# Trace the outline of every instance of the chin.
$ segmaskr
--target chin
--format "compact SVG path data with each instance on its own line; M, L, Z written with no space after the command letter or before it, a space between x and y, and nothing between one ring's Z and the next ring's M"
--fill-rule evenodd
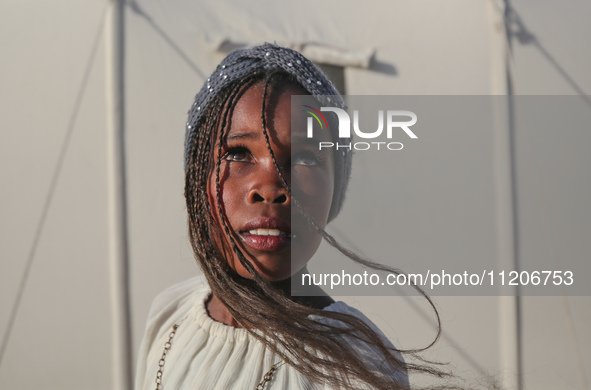
M278 282L283 281L288 279L292 276L291 267L284 268L286 267L266 267L262 266L255 266L256 270L262 278L268 281L273 282Z
M302 268L306 265L304 264L294 271L289 261L286 263L284 259L280 265L275 262L266 265L265 262L258 262L253 265L258 274L265 280L272 282L278 282L285 281L289 279ZM245 268L241 267L239 269L235 269L239 275L247 279L254 279Z

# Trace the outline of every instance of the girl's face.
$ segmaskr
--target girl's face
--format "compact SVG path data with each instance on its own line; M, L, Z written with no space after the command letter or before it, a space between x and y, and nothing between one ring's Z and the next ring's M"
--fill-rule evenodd
M261 276L270 281L279 281L287 279L305 266L317 249L321 241L320 235L309 226L299 212L292 213L293 199L282 183L281 177L275 166L262 129L262 111L264 84L260 81L242 92L229 113L222 146L220 172L220 194L223 212L228 222L231 233L247 259ZM265 117L269 143L274 153L276 162L290 187L293 195L308 213L323 229L326 225L333 195L334 179L333 152L318 151L318 141L331 141L328 132L323 132L312 142L306 138L306 118L304 113L294 120L292 129L291 108L291 96L308 94L298 86L289 84L268 87ZM214 163L208 184L209 199L218 225L224 230L218 208L215 165ZM230 252L228 262L230 267L243 277L252 278L234 253ZM218 161L218 144L214 149L214 162ZM228 244L230 238L224 237Z

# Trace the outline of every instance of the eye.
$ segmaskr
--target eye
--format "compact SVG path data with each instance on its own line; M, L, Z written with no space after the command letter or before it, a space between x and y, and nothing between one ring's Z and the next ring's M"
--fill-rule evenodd
M224 159L228 161L239 162L248 162L251 160L251 156L249 150L244 147L232 147L231 149L230 147L224 156Z
M292 166L298 165L305 166L315 167L320 165L322 161L320 156L315 153L311 151L305 150L307 151L301 151L295 154L292 158Z

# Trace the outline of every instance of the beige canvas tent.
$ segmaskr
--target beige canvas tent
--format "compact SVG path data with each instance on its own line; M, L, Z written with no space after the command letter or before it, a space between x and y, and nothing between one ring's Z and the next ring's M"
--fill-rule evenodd
M230 49L269 41L298 48L329 70L348 95L574 95L591 111L590 49L589 3L584 1L468 0L277 2L131 0L123 3L123 19L118 19L117 1L3 1L0 5L0 161L1 169L0 216L2 272L0 276L0 382L5 389L130 389L135 359L150 303L159 291L198 272L188 244L183 199L183 147L185 114L202 82ZM515 136L503 131L490 135L491 144L457 172L461 176L475 166L491 168L472 182L455 182L455 190L473 194L462 208L486 220L469 231L469 240L454 241L469 221L458 218L453 206L412 211L416 220L456 220L448 229L428 232L426 240L446 239L456 256L484 255L508 269L537 258L590 260L591 198L589 135L558 129L566 136L557 138L517 128ZM443 317L444 337L427 355L441 361L451 361L459 375L469 378L495 376L511 389L588 389L591 384L591 301L590 297L465 297L436 297ZM348 302L361 308L402 348L425 346L433 335L432 321L418 298L345 297ZM352 202L365 195L354 175L349 197ZM404 178L406 187L419 189L428 177ZM424 202L436 202L437 192L430 192ZM591 273L575 275L584 284ZM441 163L458 168L452 158Z

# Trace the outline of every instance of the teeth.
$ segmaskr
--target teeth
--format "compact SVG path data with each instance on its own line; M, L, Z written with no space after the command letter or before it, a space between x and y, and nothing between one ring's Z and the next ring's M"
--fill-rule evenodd
M270 229L261 228L257 229L254 229L249 231L249 233L254 235L269 236L286 236L286 233L279 231L281 230L275 229Z

